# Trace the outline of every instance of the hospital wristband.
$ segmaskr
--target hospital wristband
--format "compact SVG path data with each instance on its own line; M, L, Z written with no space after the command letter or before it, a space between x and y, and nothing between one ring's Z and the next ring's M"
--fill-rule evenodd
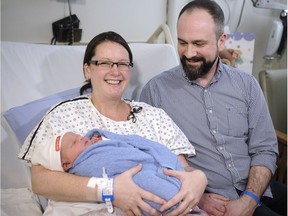
M243 191L240 196L245 195L247 195L251 197L257 202L257 203L259 207L262 203L260 199L257 195L252 192L248 191Z
M105 202L105 200L103 198L103 190L107 191L107 189L106 189L110 179L106 178L101 178L91 177L88 182L86 192L86 196L87 200L91 201L95 201L95 198L97 202ZM96 185L97 187L97 192L96 189ZM114 201L114 197L113 195L113 199ZM97 196L97 200L96 198ZM107 192L106 193L107 195Z
M88 182L87 184L86 195L87 200L91 201L95 201L95 198L97 202L104 202L106 205L108 213L113 213L114 209L113 207L114 195L114 179L112 178L106 178L108 177L101 178L91 177ZM96 185L97 187L97 192L96 189Z
M114 200L114 179L112 178L108 179L107 178L106 187L103 188L102 193L102 201L105 202L108 212L109 213L113 213L114 209L113 208L113 203L112 203Z

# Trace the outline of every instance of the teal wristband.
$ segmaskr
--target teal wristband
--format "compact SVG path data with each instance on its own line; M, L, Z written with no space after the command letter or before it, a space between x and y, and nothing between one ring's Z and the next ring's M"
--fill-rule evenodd
M260 199L257 195L252 192L247 191L243 191L240 196L244 195L244 194L249 196L252 197L257 203L259 207L262 203Z

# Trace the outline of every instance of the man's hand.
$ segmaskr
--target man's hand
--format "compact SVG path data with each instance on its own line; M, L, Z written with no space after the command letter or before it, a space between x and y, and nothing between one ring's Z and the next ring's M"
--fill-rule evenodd
M199 203L199 207L203 210L210 215L217 216L224 216L226 211L226 206L229 202L229 199L221 195L210 193L204 193Z
M165 204L165 200L164 200L157 196L153 194L142 189L133 182L132 177L141 170L142 166L140 163L139 165L130 169L115 177L114 182L114 199L113 204L119 208L123 211L129 216L143 216L141 209L145 211L151 215L156 216L161 215L158 211L150 206L150 205L143 201L143 199L151 201L157 203L161 205Z
M249 216L253 215L254 212L256 207L257 207L257 203L255 200L248 196L241 196L239 199L233 200L228 203L226 207L226 211L225 216Z

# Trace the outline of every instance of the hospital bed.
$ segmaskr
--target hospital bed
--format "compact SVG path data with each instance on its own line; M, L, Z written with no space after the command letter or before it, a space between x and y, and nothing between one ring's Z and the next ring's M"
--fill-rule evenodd
M42 117L49 107L58 102L78 95L79 87L83 85L84 79L82 68L82 62L86 45L76 45L72 46L58 45L50 45L1 41L1 48L1 118L1 215L26 216L42 215L43 208L46 200L42 197L37 196L31 192L31 185L30 168L25 162L18 159L17 156L20 147L27 135ZM157 74L178 64L179 62L174 46L166 43L161 44L145 43L129 43L134 56L134 66L131 73L131 83L124 96L131 99L138 100L143 85L152 77Z

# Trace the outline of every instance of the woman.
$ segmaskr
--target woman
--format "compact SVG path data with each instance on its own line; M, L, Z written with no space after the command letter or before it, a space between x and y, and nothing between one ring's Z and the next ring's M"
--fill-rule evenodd
M45 140L66 130L70 130L83 134L95 127L121 134L136 134L163 144L176 154L187 172L165 170L164 174L177 177L181 183L181 190L174 198L167 202L159 197L140 188L132 181L132 177L141 170L141 164L125 172L114 178L114 198L113 205L121 209L127 215L143 215L142 210L152 215L160 215L157 211L147 204L143 199L163 205L161 211L166 210L180 201L182 201L178 208L168 215L186 215L198 203L207 183L206 175L199 170L195 170L188 166L183 154L194 155L194 149L183 133L163 110L144 103L123 100L122 96L129 83L130 77L130 69L133 65L133 56L127 43L121 36L114 32L104 32L93 38L87 46L84 58L83 67L86 84L82 87L81 92L91 87L93 93L72 100L60 103L50 110L39 125L31 133L26 140L22 149L24 159L33 162L33 152L45 144ZM55 201L94 202L101 201L96 192L92 197L93 190L98 191L97 186L91 187L91 178L78 176L67 173L48 170L35 162L32 165L32 186L33 192ZM56 202L50 201L47 210L52 212ZM91 203L92 208L104 205ZM42 151L37 150L37 157ZM49 157L43 152L42 157Z

